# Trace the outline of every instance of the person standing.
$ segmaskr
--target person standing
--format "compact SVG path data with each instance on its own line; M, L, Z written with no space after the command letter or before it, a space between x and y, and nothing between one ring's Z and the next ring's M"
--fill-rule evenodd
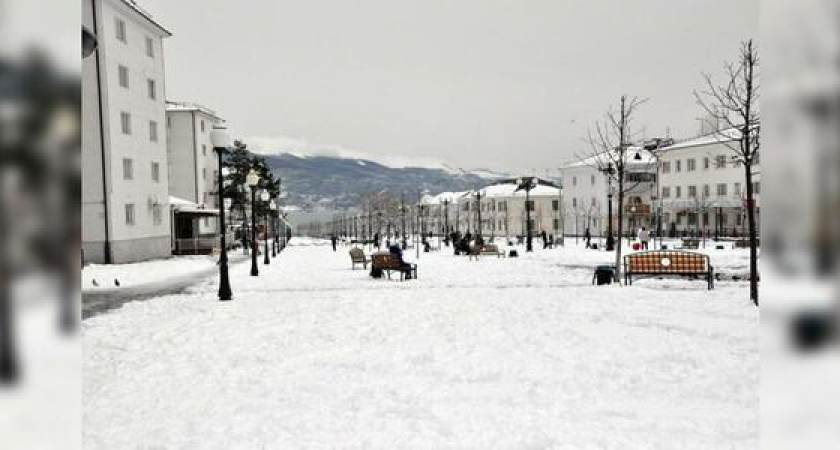
M337 250L337 238L335 234L332 234L331 237L331 242L333 251L336 252Z
M638 234L638 238L640 242L642 247L645 251L649 249L650 234L646 229L647 228L643 227L639 230Z
M543 243L543 249L545 249L548 247L548 243L547 234L545 230L542 230L540 235Z
M584 238L585 240L585 248L589 249L590 247L591 249L591 233L589 228L587 227L585 230Z

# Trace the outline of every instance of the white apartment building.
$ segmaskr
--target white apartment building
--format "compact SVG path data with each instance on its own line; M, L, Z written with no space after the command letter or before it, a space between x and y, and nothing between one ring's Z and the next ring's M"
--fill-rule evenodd
M169 186L173 222L172 245L173 252L182 253L186 245L195 250L197 245L208 251L212 248L213 237L217 232L218 198L216 191L218 172L218 159L213 149L210 134L213 125L223 121L214 111L198 104L168 101L166 105L166 116Z
M674 235L706 233L713 236L718 235L728 236L739 235L743 236L746 231L745 200L746 195L744 166L733 159L734 154L717 135L711 134L673 144L657 151L660 181L659 186L662 204L663 232ZM760 213L760 171L754 166L754 187L756 195L756 208ZM730 141L734 146L738 141Z
M82 98L83 125L82 148L82 185L83 249L86 262L106 262L121 263L170 256L170 221L168 213L168 166L166 142L165 88L163 40L172 34L130 0L83 0L83 24L98 37L98 50L83 61Z
M479 228L485 238L505 237L509 239L526 234L526 191L517 189L516 180L511 179L500 182L475 191L455 192L446 192L433 196L426 196L420 202L430 208L426 214L427 230L437 234L445 232L446 225L449 224L449 232L455 231L477 235ZM531 229L534 236L538 235L544 230L546 234L559 238L563 219L561 214L562 194L560 188L547 180L536 178L537 186L530 191L528 204L530 211Z
M600 170L603 161L593 156L567 165L561 169L563 184L563 203L564 231L565 235L582 236L588 228L593 237L606 236L608 227L610 182L608 176ZM635 233L642 227L655 229L653 199L656 193L656 163L653 153L646 147L630 147L626 154L626 165L627 169L623 227L626 236ZM617 230L618 211L617 186L613 181L612 191L614 195L612 203L613 230Z

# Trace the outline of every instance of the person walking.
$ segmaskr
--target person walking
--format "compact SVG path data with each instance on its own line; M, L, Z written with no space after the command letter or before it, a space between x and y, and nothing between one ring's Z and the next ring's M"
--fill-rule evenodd
M584 238L585 240L585 248L589 249L590 247L591 249L591 233L589 228L587 227L585 230Z
M337 236L334 234L332 234L331 237L331 242L333 251L336 252L337 250Z
M638 234L638 238L640 242L642 247L645 251L649 249L650 234L646 229L647 228L643 227L639 230Z
M542 230L540 235L543 243L543 249L545 249L548 247L548 243L547 234L545 230Z

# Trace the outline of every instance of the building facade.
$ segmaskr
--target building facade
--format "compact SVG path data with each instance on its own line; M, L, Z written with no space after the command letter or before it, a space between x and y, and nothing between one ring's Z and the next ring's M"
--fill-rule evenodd
M746 201L745 174L743 165L733 158L734 154L727 144L738 145L738 141L730 140L722 142L719 136L712 134L680 142L660 149L657 153L659 169L663 232L673 236L705 234L711 236L744 236L746 232ZM754 189L756 201L756 211L760 214L760 171L758 166L754 166Z
M209 251L213 245L212 236L218 232L217 218L219 205L217 193L218 159L213 149L210 134L213 125L223 121L214 111L197 104L168 101L166 105L166 116L169 186L169 194L171 198L171 218L173 222L172 249L174 253L183 253L183 247L188 246L192 249L197 244L205 243L201 246Z
M592 157L573 163L561 168L563 195L564 234L571 236L583 236L588 228L593 237L607 236L610 213L609 208L611 202L612 210L613 230L618 230L618 210L617 185L602 171L605 159ZM657 147L655 143L649 146L629 148L626 154L626 175L623 225L624 235L629 236L635 234L639 228L655 229L655 208L657 175L655 157L651 149ZM611 192L613 194L612 203L609 198Z
M87 262L121 263L164 257L170 254L170 221L168 211L168 195L169 183L165 125L166 118L163 40L172 34L129 0L83 0L83 24L98 37L98 48L91 56L83 60L82 99L83 124L82 149L82 234L84 257Z

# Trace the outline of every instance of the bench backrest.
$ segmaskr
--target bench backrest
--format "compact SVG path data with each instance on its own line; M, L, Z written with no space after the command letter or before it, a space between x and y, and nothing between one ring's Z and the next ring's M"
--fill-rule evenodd
M371 255L372 263L375 267L386 268L391 268L398 269L402 267L402 264L398 261L396 257L390 253L386 253L375 253Z
M365 257L364 252L362 249L356 248L354 248L349 251L351 258L354 262L360 262L364 261Z
M624 262L626 270L633 273L706 273L709 269L709 256L699 253L667 250L669 251L654 251L635 253L624 257Z

